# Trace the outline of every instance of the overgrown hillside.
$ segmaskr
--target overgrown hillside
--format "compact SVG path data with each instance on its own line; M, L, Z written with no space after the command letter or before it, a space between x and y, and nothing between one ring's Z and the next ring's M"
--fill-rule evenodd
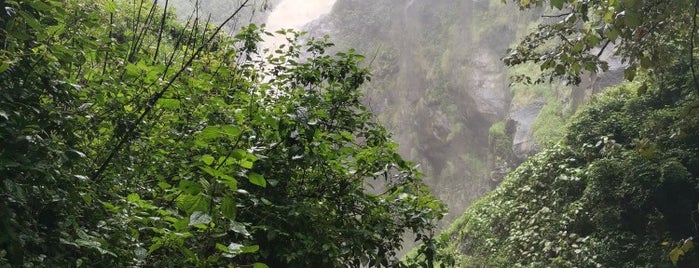
M699 3L695 1L631 1L513 0L523 8L545 6L548 20L544 20L507 53L505 63L515 66L538 66L543 76L519 78L525 88L535 81L539 83L580 83L585 72L598 72L608 69L610 64L599 57L605 49L610 49L626 63L623 68L625 78L632 81L606 91L577 113L563 131L564 137L524 163L506 177L498 188L476 202L441 237L436 251L418 250L407 259L413 261L437 255L442 267L699 267L694 241L698 234L699 200L699 86L695 65Z
M415 165L400 158L390 137L361 103L359 86L369 79L368 69L358 67L363 57L350 50L328 56L328 40L294 41L275 55L262 55L257 49L263 31L252 24L233 35L222 34L220 26L200 24L207 19L178 23L172 14L148 1L27 0L23 1L0 1L0 207L0 267L293 267L398 266L397 252L406 231L417 233L420 240L430 243L435 224L444 212L443 204L432 197ZM239 16L249 1L228 10L231 21ZM365 192L367 184L376 185L381 191ZM299 34L287 33L293 41Z
M470 207L441 238L440 254L451 267L669 267L668 254L680 240L696 236L697 202L699 198L699 111L696 97L680 97L687 89L687 77L683 76L677 80L653 86L650 92L636 96L640 83L627 84L607 91L595 99L576 116L566 130L566 136L560 143L539 153L512 172L497 189ZM686 262L683 267L695 267ZM687 71L685 66L677 71Z

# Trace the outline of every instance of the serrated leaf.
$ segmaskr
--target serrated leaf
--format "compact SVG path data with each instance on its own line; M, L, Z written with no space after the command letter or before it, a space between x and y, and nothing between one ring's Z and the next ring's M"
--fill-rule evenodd
M248 180L253 184L261 187L266 188L266 181L262 175L253 172L248 175Z

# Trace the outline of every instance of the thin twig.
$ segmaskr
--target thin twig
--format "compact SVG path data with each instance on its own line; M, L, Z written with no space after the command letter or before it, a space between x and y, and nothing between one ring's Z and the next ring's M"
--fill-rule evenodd
M567 12L569 13L565 13L554 15L543 15L540 17L547 18L557 18L565 16L572 14L572 12Z
M160 26L158 34L158 38L156 48L153 59L153 64L155 64L157 60L162 39L162 34L165 27L167 12L169 1L170 0L166 0L165 3L163 10L163 14L161 20Z
M600 50L597 55L597 58L600 58L603 53L607 47L611 42L611 40L607 40L603 46Z
M199 47L195 53L190 56L188 60L169 81L166 85L149 100L145 109L137 120L132 124L128 130L121 134L118 142L112 149L107 157L100 166L98 170L91 176L94 181L99 181L103 173L105 172L108 165L125 144L130 136L133 134L138 126L152 110L155 106L156 102L161 98L187 68L191 65L194 60L215 37L226 24L231 20L245 7L250 0L245 0L234 12L234 13L218 26L209 39Z

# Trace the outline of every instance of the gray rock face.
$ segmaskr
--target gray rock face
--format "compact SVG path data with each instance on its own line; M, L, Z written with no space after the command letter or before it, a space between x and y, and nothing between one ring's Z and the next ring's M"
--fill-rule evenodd
M472 64L471 82L468 85L468 91L475 101L477 112L491 116L494 118L501 118L508 109L510 94L506 84L507 78L502 67L499 63L499 56L494 54L494 52L486 49L478 49L473 57Z
M545 104L545 101L535 101L520 108L516 108L510 111L509 120L513 121L515 126L513 136L513 154L519 159L524 159L536 152L540 149L533 136L533 131L532 126L538 115Z

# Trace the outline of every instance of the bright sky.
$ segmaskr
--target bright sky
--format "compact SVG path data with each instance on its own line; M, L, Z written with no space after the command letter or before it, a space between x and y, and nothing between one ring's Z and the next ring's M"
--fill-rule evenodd
M274 32L282 28L286 29L290 28L299 30L306 24L330 12L336 0L284 0L278 4L270 14L266 23L268 31ZM270 48L278 45L284 42L285 38L273 38L275 39L265 40L264 47Z

